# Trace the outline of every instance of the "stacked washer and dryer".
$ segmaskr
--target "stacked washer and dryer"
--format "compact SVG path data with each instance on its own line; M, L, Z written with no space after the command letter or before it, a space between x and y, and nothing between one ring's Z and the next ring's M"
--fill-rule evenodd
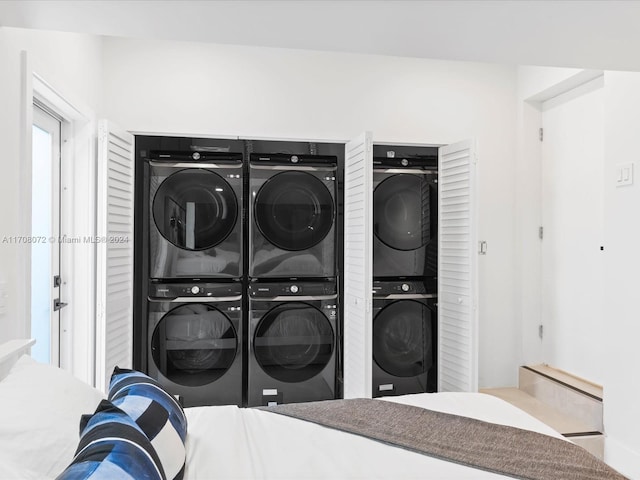
M137 292L142 294L134 333L138 331L138 365L181 398L186 406L230 404L252 406L339 398L340 344L339 241L338 159L337 155L248 153L240 141L231 141L232 148L189 149L180 143L180 150L151 149L144 152L143 208L138 247ZM437 311L437 148L411 150L375 146L374 151L374 210L373 397L436 391Z
M210 404L242 404L243 364L242 360L243 330L243 239L242 203L243 199L243 152L151 151L147 154L148 200L148 240L147 353L147 371L172 393L180 396L186 406Z
M251 153L249 167L249 299L247 385L247 404L252 406L332 399L336 397L336 360L338 325L338 298L336 242L337 228L337 157L325 155L265 154Z
M402 147L374 146L373 195L373 338L372 397L428 392L435 392L437 388L437 234L438 223L437 200L437 149L429 147Z
M138 184L145 193L137 200L143 205L138 214L144 227L138 227L136 290L140 299L133 333L137 334L135 364L180 398L185 406L234 404L251 406L331 399L335 398L339 346L338 227L337 179L338 159L337 155L251 153L252 142L141 136L137 141L143 171ZM316 144L282 145L264 141L264 148L311 150ZM333 153L340 145L327 144L322 147Z

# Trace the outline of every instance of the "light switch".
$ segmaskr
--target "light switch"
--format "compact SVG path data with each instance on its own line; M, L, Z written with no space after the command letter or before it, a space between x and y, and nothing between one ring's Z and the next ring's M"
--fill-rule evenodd
M633 185L633 162L627 162L629 163L620 164L616 165L616 185L617 187L629 185Z

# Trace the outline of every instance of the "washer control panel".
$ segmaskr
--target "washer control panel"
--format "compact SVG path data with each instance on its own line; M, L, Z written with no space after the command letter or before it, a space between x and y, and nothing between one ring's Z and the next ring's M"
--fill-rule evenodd
M155 282L151 281L149 285L149 298L164 298L169 299L187 297L215 297L236 296L242 294L242 285L238 283L171 283Z
M295 281L286 283L282 282L272 283L268 283L254 282L249 285L249 294L253 298L295 297L303 296L307 297L333 295L337 293L336 281Z
M437 292L437 282L435 278L424 278L420 280L410 279L405 279L391 280L387 281L377 280L373 282L373 295L381 297L391 295L431 295L436 296Z

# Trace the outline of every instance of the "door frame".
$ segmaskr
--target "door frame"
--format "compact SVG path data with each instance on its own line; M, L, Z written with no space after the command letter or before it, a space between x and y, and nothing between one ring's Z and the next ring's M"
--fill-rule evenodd
M519 164L517 169L516 188L521 193L516 202L516 243L519 247L516 257L516 300L517 318L520 328L520 365L545 363L545 338L550 332L545 327L546 320L542 314L543 292L542 263L542 241L539 237L539 227L543 227L542 218L542 144L541 137L543 103L571 91L604 75L603 70L581 70L521 100L518 109L520 131L517 160ZM530 187L531 182L535 182L535 188Z
M51 222L50 230L46 232L47 241L46 247L49 251L50 266L46 272L49 288L47 288L49 308L49 361L56 366L62 366L60 352L67 348L60 344L63 340L61 336L61 320L65 313L63 309L55 310L54 305L55 298L61 299L62 286L57 284L52 280L57 276L61 276L67 272L62 272L61 267L60 243L54 239L60 238L60 229L62 202L61 187L61 161L62 127L63 121L54 112L50 112L48 108L44 106L34 96L32 126L50 134L53 144L50 160L54 161L51 167L49 180L51 209L48 216ZM33 260L33 245L30 256ZM45 236L45 231L39 233ZM33 317L30 323L33 327Z
M540 254L540 273L541 323L544 327L541 341L542 359L544 363L550 363L557 366L555 361L559 357L552 352L557 345L555 338L558 331L556 327L561 322L565 322L564 318L552 313L554 307L563 303L552 300L550 293L556 288L550 288L548 280L550 272L554 274L550 276L555 279L557 271L549 243L553 237L547 239L547 235L543 235ZM555 108L580 99L587 95L600 91L602 96L602 101L604 105L604 74L568 89L549 99L543 100L540 104L540 123L543 129L547 127L545 123L545 113ZM546 136L541 142L540 161L541 194L540 211L540 224L545 234L551 222L550 218L553 208L549 206L549 202L546 196L548 183L553 176L549 174L548 167L554 162L549 160L549 144L545 147ZM596 215L590 217L600 224L598 243L604 245L604 185L600 183L601 188L599 201L600 205L600 211L595 211ZM600 254L595 254L601 261L601 275L604 276L605 264ZM604 159L600 176L601 183L604 173ZM604 308L604 300L602 296L600 307ZM602 140L604 144L604 127L602 127Z
M87 383L94 384L95 344L95 311L95 244L84 239L95 237L96 225L95 221L96 151L95 143L96 119L93 111L81 103L69 100L70 96L50 84L39 72L45 70L32 55L22 50L21 55L22 90L21 106L20 203L18 207L20 222L20 234L29 237L31 233L31 170L33 107L34 99L62 118L61 129L61 234L68 236L60 243L61 259L60 272L67 278L65 300L70 304L61 311L61 344L68 346L60 353L60 362L62 366ZM29 255L21 255L20 263L21 278L16 279L20 287L18 301L24 336L30 338L31 259Z

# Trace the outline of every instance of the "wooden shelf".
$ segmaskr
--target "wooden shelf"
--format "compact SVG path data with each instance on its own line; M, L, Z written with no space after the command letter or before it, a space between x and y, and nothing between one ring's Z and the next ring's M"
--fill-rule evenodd
M602 401L603 397L603 387L599 385L564 371L545 364L539 364L541 365L526 366L524 368L538 373L546 377L564 385L594 397Z

